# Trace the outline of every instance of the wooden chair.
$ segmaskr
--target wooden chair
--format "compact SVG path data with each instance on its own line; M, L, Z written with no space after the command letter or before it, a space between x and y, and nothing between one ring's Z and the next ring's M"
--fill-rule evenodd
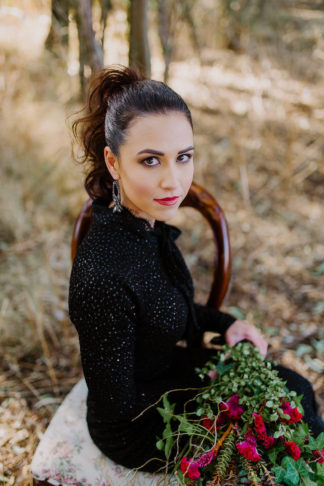
M33 485L60 485L70 484L84 486L125 486L131 484L135 486L153 486L159 482L159 477L139 471L135 476L133 471L118 465L102 454L92 441L89 435L86 423L86 407L87 387L83 377L72 389L59 407L38 446L32 461L31 468L33 479ZM230 280L231 256L229 234L227 225L223 211L215 199L199 185L193 183L187 196L182 203L180 207L191 207L199 211L208 222L213 232L215 245L215 257L213 279L207 303L208 305L219 308L226 294ZM73 233L71 249L71 256L73 262L78 247L90 228L92 221L92 201L88 200L84 205L76 221Z

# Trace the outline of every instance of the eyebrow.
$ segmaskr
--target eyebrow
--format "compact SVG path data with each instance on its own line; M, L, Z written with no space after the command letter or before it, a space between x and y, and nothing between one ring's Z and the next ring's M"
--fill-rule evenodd
M137 155L143 153L149 153L157 155L161 155L161 156L165 155L164 153L153 149L147 148L138 152ZM178 154L181 154L190 150L194 150L194 147L192 146L190 146L178 152Z

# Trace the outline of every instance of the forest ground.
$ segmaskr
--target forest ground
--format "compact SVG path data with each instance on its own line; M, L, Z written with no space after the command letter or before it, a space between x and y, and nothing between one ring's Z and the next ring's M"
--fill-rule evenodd
M324 299L323 295L324 271L324 166L324 96L323 85L324 63L324 41L320 36L310 50L306 47L295 53L284 49L283 45L258 45L254 52L240 54L220 49L204 49L201 62L194 57L179 59L172 64L169 84L183 96L192 110L195 128L195 180L214 195L224 209L230 230L233 261L231 288L223 308L257 325L269 338L269 358L299 371L313 383L324 419ZM1 171L4 182L0 195L1 245L0 276L3 293L0 330L1 349L0 394L0 483L26 485L30 481L29 464L41 436L58 406L81 374L77 333L68 318L67 299L70 264L70 242L74 221L86 195L82 188L81 169L72 162L69 130L66 116L77 109L77 78L73 73L69 76L62 65L43 51L42 44L47 27L46 18L35 14L22 18L11 18L1 30L0 39L4 49L0 57L1 70L0 85L1 111L0 149ZM210 229L192 209L181 209L174 223L183 230L179 243L195 281L197 301L206 302L212 271L213 245ZM304 32L309 36L309 27L323 29L324 18L301 8L296 14ZM159 71L161 63L157 57L153 62L153 70Z

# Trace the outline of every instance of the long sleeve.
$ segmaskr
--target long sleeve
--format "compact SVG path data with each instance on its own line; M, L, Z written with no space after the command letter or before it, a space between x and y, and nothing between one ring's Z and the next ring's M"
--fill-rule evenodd
M106 414L116 417L128 418L137 414L139 402L136 392L134 377L134 365L136 322L136 300L127 284L112 276L107 279L107 275L96 275L80 287L80 292L71 291L69 300L70 316L78 331L82 364L86 381L97 406L104 406Z
M91 398L104 416L115 420L120 419L131 419L157 400L164 392L173 388L179 388L179 380L174 380L170 377L164 378L156 378L152 381L146 382L135 379L136 334L141 323L139 319L139 298L133 291L127 283L116 277L108 276L104 273L88 279L78 287L72 285L69 300L70 316L78 332L82 364L86 381L91 394Z
M220 333L223 337L227 330L236 319L235 317L231 315L218 310L218 309L205 305L194 303L194 308L196 313L197 321L201 330L204 331L210 331Z

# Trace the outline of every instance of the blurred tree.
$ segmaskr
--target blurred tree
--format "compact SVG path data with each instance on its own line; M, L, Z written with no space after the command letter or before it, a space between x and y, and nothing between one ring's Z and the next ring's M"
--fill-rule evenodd
M75 11L75 17L78 30L79 46L79 71L81 91L84 96L85 90L85 78L92 73L102 68L103 66L104 59L102 46L98 42L95 37L92 20L92 4L91 0L73 0Z
M199 57L200 51L200 42L195 18L193 13L194 1L192 0L186 0L179 2L176 0L157 0L153 5L157 10L157 14L158 32L165 64L164 75L164 82L168 82L169 70L175 48L175 40L177 37L177 33L184 25L188 25L191 44Z
M93 72L103 67L103 50L104 38L108 15L112 7L111 0L98 0L97 4L100 9L100 25L101 23L100 43L96 40L95 33L93 29L92 12L92 8L93 4L92 0L51 0L51 26L44 46L51 52L61 59L67 60L67 55L69 40L69 14L73 13L77 27L79 43L79 73L82 96L85 91L85 78Z
M167 83L168 79L169 71L169 67L171 62L173 49L173 36L171 30L171 19L172 7L171 0L159 0L157 5L158 13L158 31L161 44L164 61L165 65L164 72L164 82Z
M51 52L58 57L62 58L66 58L66 53L69 40L68 30L69 24L69 1L51 0L51 22L50 29L45 42L45 47Z
M129 35L129 65L135 67L136 67L148 77L151 77L151 67L150 52L148 34L148 9L149 5L148 0L130 0L128 11Z
M223 28L223 35L225 39L225 44L227 48L239 52L243 50L242 41L244 34L249 34L252 30L254 25L262 16L265 5L265 0L221 0L222 10L222 20L221 24Z
M108 16L110 11L112 10L112 5L111 0L102 0L98 2L101 9L101 20L100 18L101 26L101 45L104 50L104 39Z
M198 57L200 53L200 44L197 26L195 18L193 14L193 10L195 1L193 0L186 0L179 2L175 0L174 5L179 11L179 17L184 23L188 25L191 39L192 45L195 50Z

